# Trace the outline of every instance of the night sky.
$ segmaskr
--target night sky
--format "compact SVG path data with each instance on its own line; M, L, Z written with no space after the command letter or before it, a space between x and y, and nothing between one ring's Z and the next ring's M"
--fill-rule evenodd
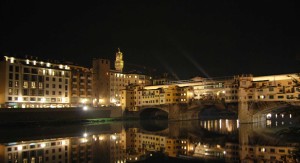
M175 0L171 1L157 0L141 0L97 1L97 3L85 1L71 1L67 2L48 0L30 1L1 0L0 5L0 51L1 55L21 56L30 55L48 59L71 61L80 65L91 67L92 58L101 58L114 59L118 47L124 54L125 65L136 65L136 69L145 65L149 69L156 69L156 72L167 72L179 79L188 79L195 76L212 77L231 76L231 75L251 73L255 75L265 75L300 72L300 27L299 4L295 1L229 1Z

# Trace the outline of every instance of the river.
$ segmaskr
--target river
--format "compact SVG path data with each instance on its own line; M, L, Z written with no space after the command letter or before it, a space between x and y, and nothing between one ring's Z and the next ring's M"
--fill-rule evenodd
M277 162L296 162L297 158L297 150L299 150L299 124L291 116L275 117L263 123L247 124L239 124L238 119L212 119L170 122L162 120L136 121L116 122L93 124L53 124L14 126L1 126L0 135L0 162L11 163L19 162L28 163L38 163L43 162L58 163L89 162L93 163L104 162L118 163L131 162Z

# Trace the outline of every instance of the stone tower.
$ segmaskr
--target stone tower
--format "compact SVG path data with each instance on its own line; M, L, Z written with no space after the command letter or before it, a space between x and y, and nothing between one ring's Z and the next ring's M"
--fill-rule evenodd
M115 68L117 71L122 72L124 67L123 55L119 48L118 47L118 52L116 53Z

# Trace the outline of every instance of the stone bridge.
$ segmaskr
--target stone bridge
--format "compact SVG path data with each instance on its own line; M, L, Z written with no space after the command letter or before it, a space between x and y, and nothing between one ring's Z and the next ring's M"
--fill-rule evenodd
M209 108L218 108L225 109L225 104L221 102L223 101L219 101L213 100L215 101L194 101L188 104L179 104L159 105L151 105L143 106L139 107L139 110L138 115L140 118L157 117L161 117L166 118L170 120L184 120L199 119L200 112L204 110L202 109Z
M168 105L151 105L143 106L139 108L139 115L141 118L152 117L162 117L167 118L170 120L177 120L181 112L182 112L188 108L188 105L180 104L172 104Z
M288 111L292 108L293 109L300 109L300 101L251 101L245 101L241 100L238 104L238 114L239 122L242 123L254 123L258 122L265 121L268 113L277 112L281 112Z

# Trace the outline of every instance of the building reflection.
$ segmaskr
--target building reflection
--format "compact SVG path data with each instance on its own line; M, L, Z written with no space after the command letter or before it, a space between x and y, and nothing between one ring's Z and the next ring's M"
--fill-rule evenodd
M1 162L14 163L20 162L27 163L36 162L40 163L45 162L69 162L69 158L70 154L69 151L70 139L50 139L48 140L29 141L27 142L15 142L2 145L1 146L1 156L5 156L0 158Z
M222 119L208 120L170 123L168 128L158 131L147 131L140 127L132 126L122 129L115 133L108 133L92 134L83 132L80 136L73 136L61 138L51 138L29 141L23 141L4 143L0 145L0 162L11 163L21 162L26 163L36 163L59 162L71 163L88 162L92 163L105 162L117 163L132 162L136 162L151 158L159 153L166 157L208 160L221 160L227 162L289 162L293 162L293 153L298 142L286 141L282 141L283 137L279 137L274 136L272 125L268 125L269 122L262 124L247 124L239 125L238 120Z
M219 119L215 120L209 120L199 121L199 125L208 130L208 131L217 132L224 134L232 133L233 132L237 131L238 126L239 128L239 124L238 120L234 119Z

